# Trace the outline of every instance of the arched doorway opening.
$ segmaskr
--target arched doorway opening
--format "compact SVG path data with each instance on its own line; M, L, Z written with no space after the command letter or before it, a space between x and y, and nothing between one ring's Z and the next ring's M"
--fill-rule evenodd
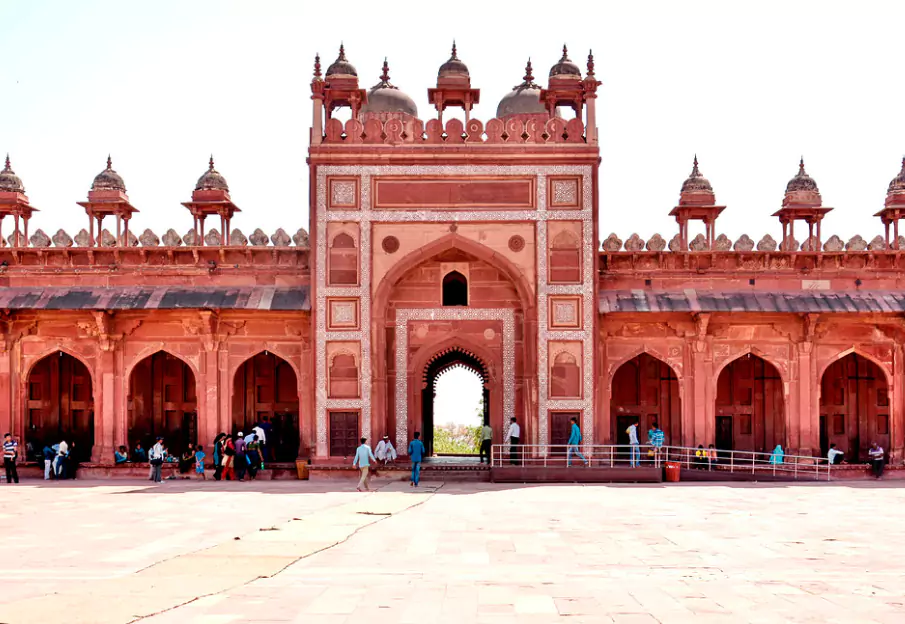
M265 460L281 462L294 462L298 455L300 445L299 430L299 419L300 407L296 374L289 362L265 350L244 362L235 373L232 410L232 435L241 431L247 435L255 425L261 424L266 433Z
M728 364L720 373L717 384L716 401L715 445L718 449L748 451L764 453L769 452L778 444L786 446L786 434L782 379L775 366L756 355L748 353Z
M79 461L89 461L94 443L93 393L91 376L86 366L76 358L62 351L57 351L43 358L34 365L28 376L26 396L26 443L31 443L36 453L47 444L55 444L65 439L69 444L75 443L75 454Z
M158 351L137 363L132 370L130 377L128 401L128 443L132 449L138 441L148 450L155 442L157 436L163 436L165 444L170 454L180 456L189 444L198 443L197 393L195 376L190 367L182 360L165 351Z
M820 438L821 454L825 456L830 444L834 443L845 453L846 461L867 461L870 444L875 441L885 449L889 450L890 432L890 406L886 376L876 364L861 355L851 353L827 366L821 380L820 423Z
M441 351L428 362L424 371L422 397L422 438L429 457L434 454L436 442L442 440L440 447L444 452L466 452L477 455L477 445L470 449L468 443L468 430L490 422L490 403L487 373L483 364L477 356L464 349L456 347Z
M683 443L681 432L681 410L678 380L672 368L664 362L646 353L642 353L621 365L613 376L611 398L611 415L612 437L620 446L629 444L627 429L636 419L639 423L639 442L646 443L646 433L656 422L665 435L665 444L679 445Z
M442 306L468 306L468 285L466 277L457 271L451 271L443 277L442 284Z

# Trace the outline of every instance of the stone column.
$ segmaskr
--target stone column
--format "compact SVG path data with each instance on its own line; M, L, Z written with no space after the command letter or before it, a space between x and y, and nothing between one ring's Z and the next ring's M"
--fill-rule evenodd
M786 392L784 387L784 397L789 403L786 408L787 420L789 428L789 446L797 453L803 455L813 455L819 451L819 381L816 377L816 364L813 357L813 342L805 341L797 345L797 365L790 368L790 375L797 367L797 375L788 382L790 386Z
M114 444L114 431L116 396L116 377L114 353L112 349L101 348L98 354L95 378L99 384L94 388L95 400L95 439L91 458L93 463L109 464L113 462Z
M131 450L128 438L128 399L130 379L126 374L124 363L124 350L122 341L116 341L113 353L115 372L115 405L119 407L115 415L113 441L114 449L122 445Z
M890 410L889 418L890 422L890 463L901 463L905 455L905 357L903 357L903 347L900 343L894 346L893 373L893 385L889 392Z
M13 355L12 350L7 348L7 338L5 335L0 336L0 434L7 432L15 432L19 440L20 444L24 444L24 440L20 436L18 424L13 422L13 412L12 405L13 391L11 375L11 368ZM21 429L24 433L24 425Z

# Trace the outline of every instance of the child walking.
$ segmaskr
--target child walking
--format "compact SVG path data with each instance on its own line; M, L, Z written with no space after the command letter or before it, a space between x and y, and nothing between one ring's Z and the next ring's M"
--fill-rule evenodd
M203 480L206 480L206 477L204 465L204 459L206 455L203 451L203 446L198 444L195 454L195 469L196 475L200 475Z

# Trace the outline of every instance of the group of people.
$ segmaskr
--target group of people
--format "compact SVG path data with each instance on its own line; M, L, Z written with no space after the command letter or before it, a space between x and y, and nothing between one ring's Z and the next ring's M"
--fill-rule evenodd
M658 424L658 420L653 420L650 428L647 432L647 443L648 447L647 457L648 461L656 466L660 465L662 449L665 443L665 434ZM640 419L635 419L625 431L628 436L630 449L630 463L631 467L638 467L641 463L641 445L639 437L639 433Z
M223 480L244 481L247 474L250 480L256 479L259 470L263 469L266 450L266 432L261 423L255 426L247 436L241 431L234 437L221 432L214 439L213 448L214 480Z
M75 450L75 441L68 442L64 439L57 443L46 442L42 450L42 455L44 463L44 480L57 479L76 479L79 463Z
M877 479L881 478L885 468L886 460L884 449L876 442L872 442L868 452L869 463L874 475ZM836 443L831 443L827 453L827 462L831 465L837 465L846 463L844 451L838 449Z
M378 444L375 456L367 442L367 437L360 438L360 445L356 450L352 466L360 471L360 479L357 486L357 491L370 491L370 479L377 474L377 468L378 463L386 465L395 461L397 454L388 436L384 436ZM420 476L421 464L426 453L424 445L420 438L420 432L415 432L412 440L407 447L408 455L411 462L411 474L410 487L417 487L420 482Z

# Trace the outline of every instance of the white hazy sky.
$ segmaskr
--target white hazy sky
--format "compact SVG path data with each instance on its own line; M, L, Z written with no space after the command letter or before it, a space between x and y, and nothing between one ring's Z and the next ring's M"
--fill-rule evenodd
M384 55L389 58L393 82L414 97L424 118L430 118L426 95L454 37L483 99L475 117L492 118L499 98L520 81L528 55L542 81L565 41L582 68L589 47L595 52L597 76L603 83L598 101L602 160L600 206L601 238L614 230L624 239L634 231L646 238L656 231L668 238L676 229L667 217L696 152L721 204L729 206L717 229L732 236L780 232L772 217L801 154L833 213L825 220L824 234L874 236L882 228L875 217L905 150L901 32L905 17L905 2L671 2L519 2L394 3L161 0L150 2L0 0L0 153L8 151L34 205L43 211L33 222L51 235L60 226L73 234L87 223L78 205L110 152L139 214L132 229L187 231L191 222L183 206L212 151L242 213L233 223L244 231L282 227L291 233L308 222L306 153L311 116L310 81L314 52L321 51L324 68L334 59L341 39L367 88L377 80Z
M457 367L446 372L437 380L434 408L434 425L445 425L450 424L475 426L480 423L476 415L482 401L482 388L481 383L477 375L468 369Z

